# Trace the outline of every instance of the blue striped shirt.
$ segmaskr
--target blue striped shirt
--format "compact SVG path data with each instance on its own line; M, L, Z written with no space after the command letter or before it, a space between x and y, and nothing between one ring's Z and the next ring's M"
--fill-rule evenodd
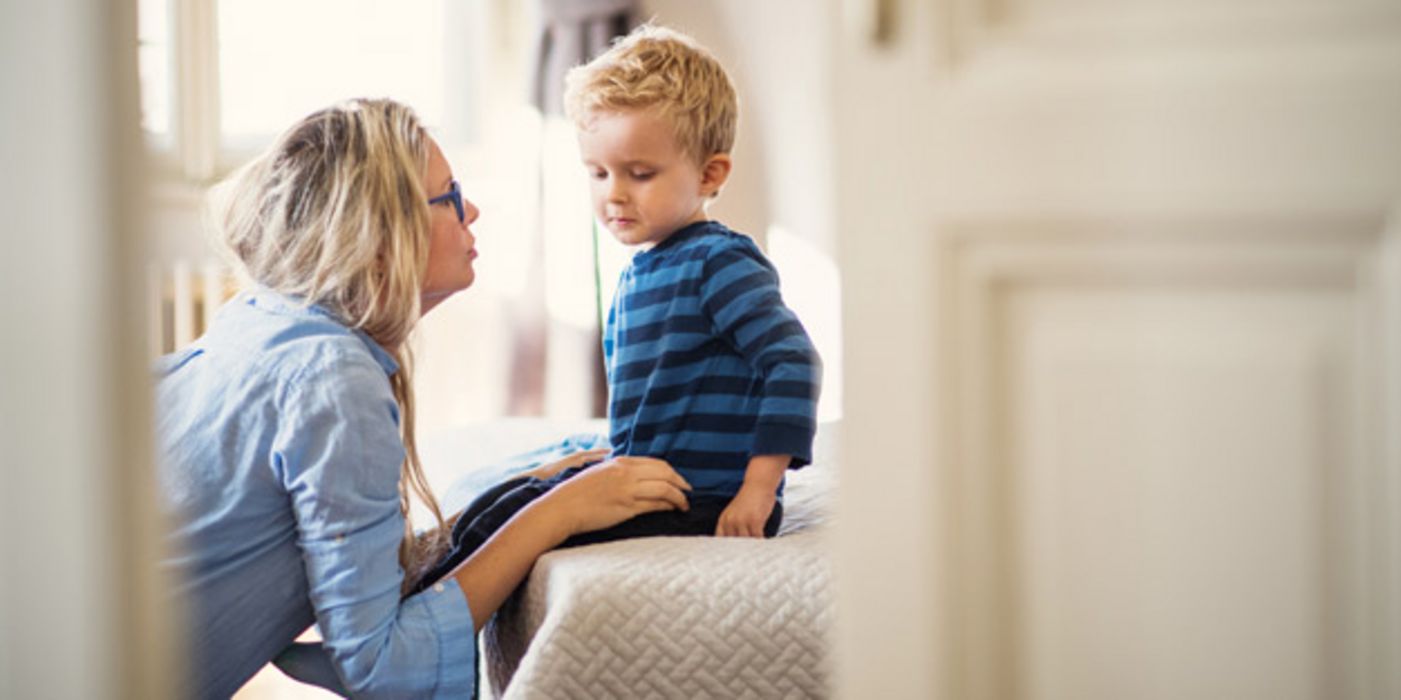
M604 350L609 382L610 438L616 454L655 456L670 463L701 494L730 496L740 489L750 457L765 454L790 454L793 469L810 463L821 371L820 359L800 321L782 300L776 271L751 239L715 222L700 222L681 229L650 250L638 253L622 274L604 332Z

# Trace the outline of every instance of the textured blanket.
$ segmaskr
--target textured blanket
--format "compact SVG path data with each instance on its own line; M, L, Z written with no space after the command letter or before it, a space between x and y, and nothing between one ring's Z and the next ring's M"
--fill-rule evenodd
M485 629L482 636L485 669L483 695L507 698L754 698L825 697L828 693L828 636L832 620L832 595L825 534L835 470L830 426L823 426L813 466L789 473L784 501L785 519L779 536L769 540L666 537L623 541L552 552L540 558L529 578ZM538 425L525 432L539 436Z

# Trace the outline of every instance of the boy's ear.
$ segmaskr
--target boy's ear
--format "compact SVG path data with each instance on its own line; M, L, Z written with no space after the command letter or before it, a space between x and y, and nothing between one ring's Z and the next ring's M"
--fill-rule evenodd
M710 156L703 164L701 170L702 177L701 184L701 191L704 196L711 197L716 196L727 180L732 168L732 160L728 154L721 153Z

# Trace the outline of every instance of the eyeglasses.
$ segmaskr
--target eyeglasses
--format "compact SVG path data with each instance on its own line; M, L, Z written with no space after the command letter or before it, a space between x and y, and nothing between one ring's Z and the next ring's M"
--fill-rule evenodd
M453 205L458 219L460 223L465 223L465 209L461 190L459 184L456 180L451 180L448 192L428 200L428 204L432 206L449 200Z

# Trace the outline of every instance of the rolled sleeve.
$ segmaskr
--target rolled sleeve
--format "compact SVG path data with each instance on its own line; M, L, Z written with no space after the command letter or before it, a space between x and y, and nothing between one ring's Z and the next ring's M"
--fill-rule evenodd
M438 670L439 686L434 697L461 697L470 693L475 683L476 649L473 617L465 595L454 578L448 576L445 580L406 600L403 605L421 607L437 632L438 642Z
M456 581L448 579L403 602L409 616L427 617L437 634L437 668L438 686L432 690L432 698L464 697L475 685L476 648L470 607ZM321 687L342 696L349 695L323 643L297 643L282 652L273 662L286 674L299 681Z
M366 357L348 357L330 363L321 371L310 371L289 394L284 414L296 417L283 423L285 436L275 459L297 518L298 538L308 579L308 593L331 665L346 691L355 698L462 697L470 695L474 684L475 637L470 608L456 581L446 581L408 599L399 599L403 575L397 555L405 527L400 509L398 483L404 452L398 433L397 411L385 372Z

